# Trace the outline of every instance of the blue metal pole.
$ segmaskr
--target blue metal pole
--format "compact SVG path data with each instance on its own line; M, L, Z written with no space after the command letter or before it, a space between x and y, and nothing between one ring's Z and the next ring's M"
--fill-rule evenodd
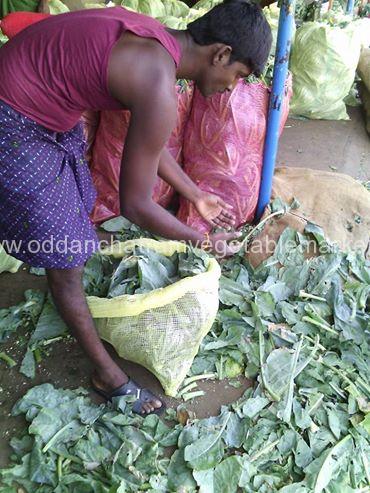
M354 0L348 0L346 10L346 14L353 14L354 4Z
M273 75L272 91L270 97L268 118L266 135L265 139L263 164L259 196L255 219L256 222L260 219L271 198L272 182L273 178L278 147L279 133L279 127L280 123L285 84L288 71L289 58L292 41L294 16L295 0L282 0L280 11L276 51Z

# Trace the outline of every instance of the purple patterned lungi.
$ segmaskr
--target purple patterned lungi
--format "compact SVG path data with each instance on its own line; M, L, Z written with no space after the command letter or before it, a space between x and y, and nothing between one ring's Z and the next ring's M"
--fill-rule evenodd
M80 124L66 133L58 133L51 131L19 113L0 100L0 241L9 254L33 266L39 267L63 269L82 266L98 247L98 240L89 216L95 202L96 194L84 154L85 145Z

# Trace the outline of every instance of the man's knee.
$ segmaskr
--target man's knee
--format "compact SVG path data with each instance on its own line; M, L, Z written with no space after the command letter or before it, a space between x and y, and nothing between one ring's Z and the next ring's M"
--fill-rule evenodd
M49 285L52 288L59 288L68 287L71 289L74 287L78 287L82 285L82 277L84 266L74 267L76 268L66 269L47 269L46 272Z

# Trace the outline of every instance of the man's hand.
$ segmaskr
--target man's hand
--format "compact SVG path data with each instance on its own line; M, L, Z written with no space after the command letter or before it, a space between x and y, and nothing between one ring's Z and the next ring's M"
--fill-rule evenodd
M209 247L216 256L220 258L228 257L233 255L239 252L242 246L242 243L231 240L236 240L241 236L241 232L234 232L232 233L217 233L209 236Z
M224 229L231 229L235 224L235 217L232 211L232 206L227 205L219 196L204 192L194 200L193 204L201 216L214 227L220 227Z

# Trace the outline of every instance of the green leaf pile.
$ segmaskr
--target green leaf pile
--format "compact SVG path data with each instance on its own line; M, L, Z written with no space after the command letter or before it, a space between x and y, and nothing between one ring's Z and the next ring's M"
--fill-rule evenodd
M48 384L33 388L15 406L13 413L25 415L30 424L24 437L12 439L14 465L1 472L4 493L15 493L18 483L29 493L94 492L118 493L144 491L156 492L249 493L368 493L370 481L369 467L370 457L369 313L370 265L360 254L341 252L328 243L319 227L309 224L304 235L288 229L282 235L273 256L255 270L239 255L224 262L220 293L221 307L214 327L203 343L191 370L192 374L216 372L219 378L234 377L242 373L255 380L253 384L235 404L222 407L219 416L198 420L193 418L185 425L167 426L155 416L143 418L131 415L128 400L120 399L115 407L94 405L79 391L56 390ZM312 240L321 247L319 256L307 258L306 250ZM165 449L172 446L172 455Z
M194 276L207 270L208 256L205 252L190 248L184 253L176 253L168 257L148 248L136 247L133 252L118 260L99 253L95 254L86 264L83 281L86 294L105 298L112 298L123 295L132 295L145 293L168 286L186 277Z
M0 491L9 493L19 491L13 486L14 480L28 492L82 493L86 492L107 493L145 490L166 491L158 488L167 484L167 471L170 465L170 460L164 456L164 447L175 445L180 431L180 426L168 427L155 414L144 418L129 414L125 398L116 399L115 406L94 405L86 396L86 391L79 389L75 391L58 390L49 384L44 384L30 390L17 404L12 411L14 415L24 414L29 423L28 434L20 438L13 438L11 443L14 453L13 458L19 463L11 468L2 470Z
M35 377L36 366L37 360L41 361L43 348L55 340L67 335L67 329L64 323L58 314L50 297L39 291L29 289L24 294L25 300L18 304L9 308L0 309L0 343L7 341L16 332L23 328L24 334L18 336L18 340L22 346L26 346L26 352L20 366L20 372L30 379Z

